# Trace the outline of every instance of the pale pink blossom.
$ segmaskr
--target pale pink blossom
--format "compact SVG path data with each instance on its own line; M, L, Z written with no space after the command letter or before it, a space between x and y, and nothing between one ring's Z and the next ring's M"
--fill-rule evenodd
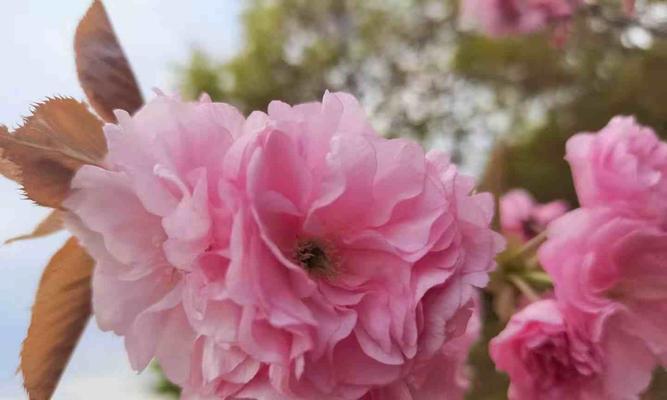
M522 241L526 241L534 237L543 231L549 223L564 214L568 208L566 202L559 200L554 201L544 204L540 204L535 201L531 194L522 189L514 189L503 195L500 199L500 223L502 232L507 236L513 237Z
M448 341L434 357L413 367L409 375L394 383L380 388L371 390L362 400L410 399L421 400L462 400L470 385L470 367L467 362L471 347L479 340L482 324L479 296L475 295L472 313L464 334Z
M345 93L326 94L322 102L294 106L272 101L266 114L256 111L246 119L229 105L207 102L187 103L161 95L132 117L120 112L118 125L105 126L110 151L103 168L84 166L73 179L73 192L65 204L70 211L68 224L97 261L93 282L93 306L99 326L123 336L133 368L142 369L155 356L171 380L184 387L184 399L256 398L261 399L358 399L384 387L404 384L395 399L411 399L422 384L411 380L417 368L440 357L443 369L458 368L460 362L442 355L467 351L467 343L455 344L468 326L474 288L486 285L495 254L502 248L502 239L489 228L494 206L489 194L474 194L472 180L459 174L443 153L425 153L416 143L405 139L383 139L372 130L356 100Z
M556 300L548 299L533 303L512 317L506 328L490 342L490 354L498 369L507 373L511 382L508 396L510 400L601 400L626 400L639 399L639 395L649 384L655 360L640 339L620 331L605 329L609 315L599 314L591 316L590 323L587 327L571 324L567 313L562 310Z
M636 13L635 10L636 5L635 4L635 0L623 0L623 10L626 15L630 17L634 17Z
M597 207L592 209L584 208L572 211L551 224L548 231L548 240L539 250L540 261L554 282L556 297L566 310L578 318L577 324L589 324L593 316L600 314L614 314L614 322L610 329L626 332L630 335L638 336L645 340L655 354L664 357L667 353L667 256L667 233L660 227L645 220L621 215L614 209Z
M463 26L477 29L490 36L504 36L529 33L544 29L550 26L558 26L568 21L583 3L581 0L461 0L460 7L460 20Z
M651 129L638 125L632 117L615 117L606 127L596 134L589 133L576 135L567 142L567 159L571 165L577 192L582 208L567 213L550 224L548 230L548 239L541 247L538 254L540 262L553 281L556 298L568 324L584 330L596 344L609 335L617 340L616 348L633 349L632 354L642 353L634 342L638 342L664 363L667 358L667 232L665 228L667 185L664 175L667 170L667 145L659 140ZM628 371L625 383L637 393L642 389L642 382L648 385L650 369L647 361L634 360L627 355L627 360L616 362L624 365Z
M667 143L660 141L652 129L638 124L633 117L614 117L604 129L596 133L584 133L573 136L568 142L566 158L571 167L579 201L583 207L613 207L622 213L631 213L645 217L656 218L665 221L667 217Z

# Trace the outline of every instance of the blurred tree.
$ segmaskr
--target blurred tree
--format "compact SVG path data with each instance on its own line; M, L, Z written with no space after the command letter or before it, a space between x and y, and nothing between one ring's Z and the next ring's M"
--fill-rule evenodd
M522 101L511 105L515 109L526 109L526 105L536 105L541 117L531 124L521 123L521 119L515 119L512 132L504 136L510 144L507 152L503 188L524 186L542 200L564 198L577 205L568 167L563 159L565 142L575 132L600 130L615 114L635 115L641 123L651 126L663 137L667 137L667 108L661 105L667 91L667 81L662 77L667 69L667 40L655 37L635 27L619 32L618 28L581 19L572 26L571 38L563 49L547 46L543 38L541 46L534 43L540 37L529 37L495 40L474 36L463 36L459 45L454 69L460 75L495 87L496 93L511 93Z
M595 7L585 9L570 26L569 38L563 46L555 46L548 33L500 39L492 39L458 30L455 0L252 0L243 18L245 43L237 56L218 64L201 51L195 51L179 77L184 95L195 99L202 91L245 110L264 109L270 100L279 99L292 103L319 99L325 90L346 90L358 96L378 131L390 136L411 135L430 147L446 148L467 171L480 173L494 142L502 142L485 171L483 184L497 193L513 187L525 187L541 201L563 198L576 205L569 169L563 158L565 141L575 132L599 130L615 114L632 114L667 138L667 107L663 106L667 93L667 39L615 13L618 4L611 5L611 12ZM470 399L478 400L505 399L507 381L494 371L486 352L486 343L502 326L489 312L482 343L471 355L476 370ZM647 1L638 4L638 21L655 26L667 14L665 2ZM664 398L664 378L654 384L653 398Z
M320 98L325 90L346 90L356 95L369 113L377 130L389 136L410 135L422 139L434 146L446 147L458 162L462 157L459 148L474 148L477 155L484 154L491 143L488 132L498 133L504 129L503 116L491 90L448 72L453 61L459 35L455 28L456 9L453 3L429 0L352 1L326 0L315 2L300 0L254 0L244 15L245 44L239 54L229 61L216 65L195 51L188 66L183 69L182 88L186 96L195 97L205 90L214 98L231 102L245 111L264 109L270 100L279 98L292 104ZM464 157L472 165L480 165L484 157Z

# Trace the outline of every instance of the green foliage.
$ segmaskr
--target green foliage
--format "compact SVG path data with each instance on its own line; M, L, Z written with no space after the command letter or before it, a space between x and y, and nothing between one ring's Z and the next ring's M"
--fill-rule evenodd
M456 72L466 77L494 86L496 90L502 90L505 86L518 87L527 92L537 94L543 91L559 87L572 79L571 73L561 65L561 52L548 44L548 37L546 33L534 35L496 39L475 35L461 35L453 67Z
M182 69L181 73L189 78L182 82L181 90L183 95L190 98L197 98L203 92L207 93L214 99L220 99L226 97L221 88L221 75L223 70L215 65L204 53L199 50L194 50L191 56L188 67Z
M153 390L158 394L162 395L166 399L168 398L175 399L179 398L181 391L179 387L167 380L158 364L156 363L152 363L150 368L152 372L156 375L157 379L156 383L153 386Z
M593 30L589 24L580 20L573 29L572 38L562 50L549 45L543 36L531 36L495 41L487 38L471 37L460 42L455 67L458 74L494 87L498 96L521 100L508 103L515 109L522 109L522 103L538 101L546 113L537 125L521 127L522 117L515 119L516 130L506 134L505 139L511 144L507 155L504 188L525 187L542 200L564 198L576 206L576 200L568 166L563 160L565 141L576 132L600 130L614 115L635 115L640 122L653 127L663 137L667 137L667 109L663 106L667 88L667 81L662 77L667 69L667 42L659 39L648 49L626 46L615 31Z
M300 102L320 97L325 88L322 72L336 61L337 54L334 41L329 41L322 37L308 43L298 63L290 63L284 56L284 49L289 33L291 20L296 16L287 11L309 8L318 9L320 6L308 6L302 1L278 2L255 0L252 6L248 8L243 18L243 24L245 28L246 44L238 55L228 62L221 65L216 65L200 52L194 52L189 66L185 71L182 87L185 94L190 97L196 97L202 92L206 92L215 100L224 100L234 104L246 112L258 109L265 109L270 100L278 98L290 102ZM323 3L334 4L330 1Z

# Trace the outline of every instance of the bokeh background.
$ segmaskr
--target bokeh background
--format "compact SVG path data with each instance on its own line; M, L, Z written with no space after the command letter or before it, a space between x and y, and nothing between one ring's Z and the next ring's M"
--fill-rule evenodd
M264 108L272 98L294 103L320 98L324 90L346 90L359 97L378 131L389 136L412 136L429 148L445 148L464 171L476 175L485 189L500 193L512 187L525 187L540 200L564 199L576 207L573 188L563 156L565 140L576 132L600 129L615 114L633 115L663 136L667 135L667 38L636 26L623 26L580 15L569 27L569 39L557 47L550 32L494 40L460 28L455 0L195 0L186 3L174 0L118 0L106 2L110 17L148 98L152 87L181 92L185 98L196 98L202 91L247 111ZM82 0L60 2L36 1L4 2L0 7L0 51L2 58L0 80L0 122L14 127L27 112L30 103L53 93L84 98L76 82L71 42L76 24L89 2ZM0 399L24 399L16 371L20 343L27 328L30 304L43 264L65 238L58 236L0 247ZM99 331L91 323L56 394L56 399L164 399L158 389L170 390L154 370L138 377L130 371L119 339ZM26 232L47 212L22 200L15 185L0 179L0 240ZM505 399L504 380L495 374L481 346L472 354L477 369L471 399ZM646 0L637 2L640 19L647 24L667 24L667 2ZM499 325L490 317L486 335L492 335ZM646 399L661 399L658 386ZM610 0L600 2L603 6L619 4Z

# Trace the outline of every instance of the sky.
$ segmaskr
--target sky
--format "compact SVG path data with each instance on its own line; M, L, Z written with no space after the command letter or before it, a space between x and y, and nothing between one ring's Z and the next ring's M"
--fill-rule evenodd
M242 0L106 0L105 4L117 34L134 69L145 97L150 99L152 88L160 88L166 92L175 91L175 70L186 61L191 48L200 48L221 59L231 56L238 48L241 38L239 23ZM15 128L29 111L30 104L53 94L85 99L76 79L72 42L77 22L90 4L90 0L23 0L2 2L0 10L0 123ZM46 238L0 246L0 357L0 400L27 399L16 372L20 345L28 326L30 309L41 271L50 257L66 241L67 233L60 233ZM110 333L101 332L91 320L53 398L57 400L109 399L141 400L158 398L149 390L154 378L149 371L139 376L129 368L121 339ZM30 231L49 211L22 199L16 185L0 176L0 243L11 237Z

